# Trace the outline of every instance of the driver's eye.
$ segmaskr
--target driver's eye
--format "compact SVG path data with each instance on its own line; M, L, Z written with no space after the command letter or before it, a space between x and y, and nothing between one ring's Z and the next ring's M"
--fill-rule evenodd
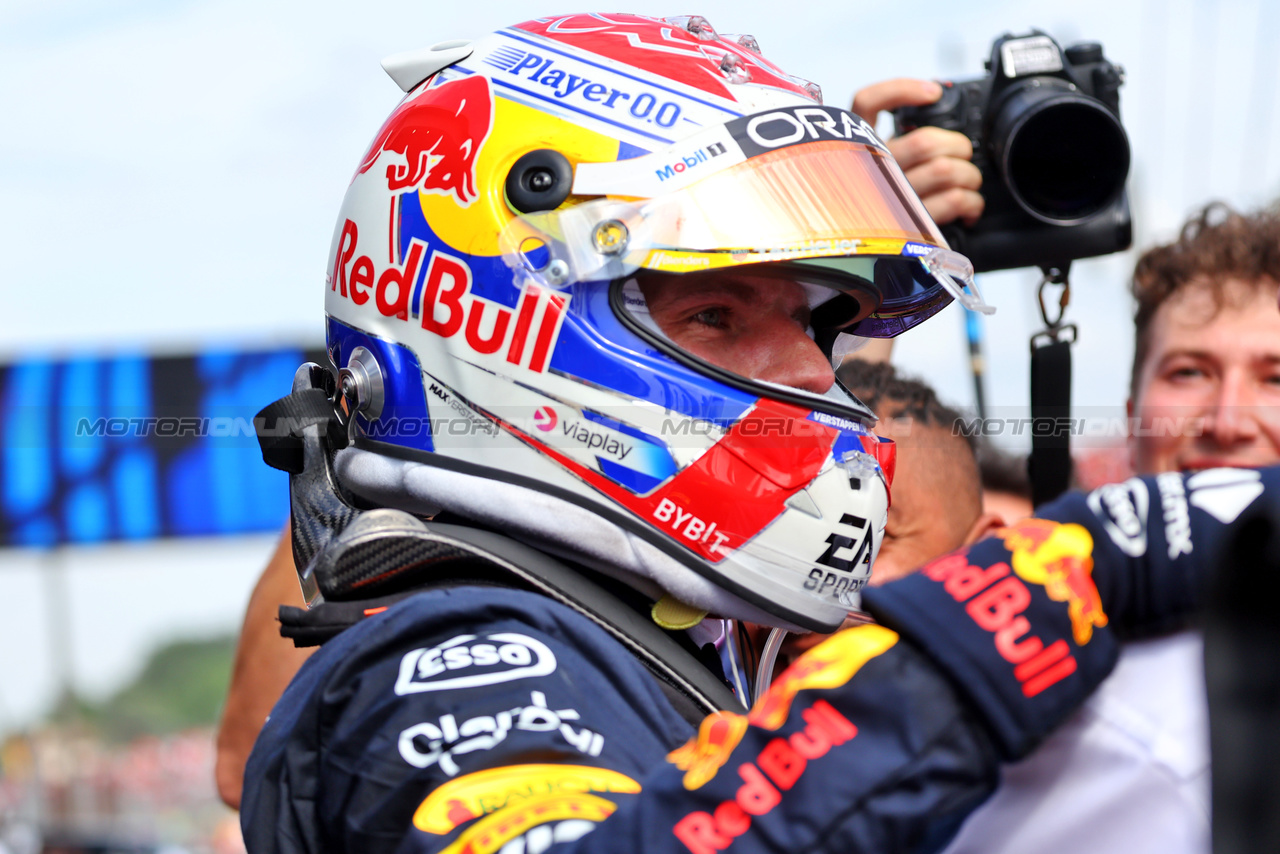
M719 328L725 325L726 316L727 312L721 308L708 308L700 311L692 315L691 319L700 324L710 327Z

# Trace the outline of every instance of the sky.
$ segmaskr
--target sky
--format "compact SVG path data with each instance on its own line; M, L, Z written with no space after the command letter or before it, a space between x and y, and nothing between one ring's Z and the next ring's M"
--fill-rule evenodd
M0 295L0 358L141 349L168 354L213 345L316 344L322 336L322 286L326 256L342 194L365 148L402 93L378 66L385 55L487 31L567 7L539 2L372 2L208 0L32 0L0 3ZM1137 247L1172 238L1184 217L1212 198L1247 210L1280 197L1280 136L1277 132L1280 5L1263 0L879 2L815 0L792 4L700 0L675 7L634 3L631 11L659 15L701 14L722 32L754 33L766 58L823 87L826 103L845 107L862 85L895 76L976 78L996 36L1040 27L1063 43L1095 40L1127 71L1120 106L1134 156L1129 185ZM72 630L60 633L75 687L100 697L138 672L149 649L166 638L234 630L272 538L64 550L52 556L0 550L0 734L34 719L51 702L59 678L49 613L67 614ZM1119 412L1125 397L1132 339L1127 280L1135 255L1131 252L1074 264L1068 318L1079 324L1072 397L1079 407ZM983 275L979 283L998 313L982 322L988 406L996 414L1026 414L1029 336L1040 328L1035 300L1036 270ZM944 400L965 407L974 402L960 309L954 306L897 342L894 362L937 386Z

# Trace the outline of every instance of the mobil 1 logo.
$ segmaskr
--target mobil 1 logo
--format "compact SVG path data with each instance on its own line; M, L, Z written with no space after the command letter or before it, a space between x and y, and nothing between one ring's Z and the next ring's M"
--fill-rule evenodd
M489 634L466 634L457 636L436 646L411 651L402 658L394 690L397 695L480 687L524 678L548 675L556 670L556 659L550 648L536 639L522 634L509 632Z

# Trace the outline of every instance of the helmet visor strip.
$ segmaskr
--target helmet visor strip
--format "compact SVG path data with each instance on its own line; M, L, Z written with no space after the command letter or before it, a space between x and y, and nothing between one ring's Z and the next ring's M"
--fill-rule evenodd
M553 211L524 215L510 224L503 236L504 259L517 273L547 287L564 287L574 282L618 279L641 269L671 273L702 272L765 262L826 260L820 266L839 275L842 259L861 260L870 255L888 260L874 276L881 298L864 327L844 330L864 337L892 337L930 316L956 296L974 310L989 310L978 294L968 260L950 250L891 158L874 147L855 142L826 141L788 147L744 160L672 192L647 199L600 199Z

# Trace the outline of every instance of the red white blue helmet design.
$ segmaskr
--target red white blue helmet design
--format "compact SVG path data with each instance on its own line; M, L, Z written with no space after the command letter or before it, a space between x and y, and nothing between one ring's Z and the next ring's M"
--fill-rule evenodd
M855 607L883 535L891 446L869 432L875 416L842 388L821 395L757 380L709 363L675 345L649 317L638 281L647 276L706 277L748 268L780 273L810 294L815 342L836 358L860 337L890 337L920 322L956 298L979 304L966 260L950 251L882 143L860 117L822 104L819 89L768 62L750 36L722 36L698 17L659 19L614 14L565 16L526 22L471 42L448 42L383 62L407 93L358 165L335 230L326 283L329 355L362 383L357 441L336 460L343 485L373 503L429 514L444 508L698 609L787 628L831 630Z

